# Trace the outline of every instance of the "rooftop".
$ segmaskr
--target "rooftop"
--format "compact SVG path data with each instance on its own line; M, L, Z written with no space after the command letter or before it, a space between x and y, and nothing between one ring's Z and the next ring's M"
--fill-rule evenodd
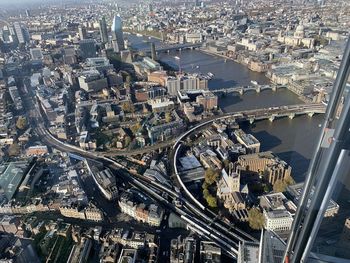
M11 200L24 177L29 165L30 164L26 161L20 161L16 162L12 162L0 165L0 187L7 200Z

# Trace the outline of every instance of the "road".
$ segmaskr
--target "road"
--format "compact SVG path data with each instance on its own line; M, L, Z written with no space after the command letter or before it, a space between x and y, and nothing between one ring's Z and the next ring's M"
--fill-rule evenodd
M160 184L134 172L101 153L89 152L72 145L60 141L51 134L45 126L45 121L41 114L39 104L36 100L34 95L31 90L30 95L26 97L24 105L29 113L31 125L43 143L64 152L77 155L87 159L91 159L102 163L124 181L146 193L156 200L163 206L173 212L186 221L191 229L204 237L213 241L217 244L228 254L235 258L237 257L239 243L246 241L256 241L252 236L233 226L219 220L217 216L193 199L183 186L184 194L178 192L174 189ZM217 119L233 117L232 113L216 117L209 120L204 120L199 124L182 135L175 141L171 141L174 146L175 151L173 162L176 173L176 156L181 144L181 140L193 131L208 124ZM272 114L282 110L282 108L276 109L246 111L235 114L241 118L247 118L260 112ZM292 110L298 110L306 105L301 106L295 106L290 109L283 108L284 111L288 113ZM179 208L173 204L175 200L181 200L183 205ZM169 198L165 199L162 195L164 192L168 194ZM160 148L158 145L151 149ZM181 184L181 179L176 182ZM170 143L170 141L164 144Z
M221 247L228 254L235 258L237 257L239 243L246 241L256 241L253 237L239 229L218 219L216 215L202 205L198 205L198 200L194 201L190 194L185 191L184 194L176 192L174 189L170 189L156 182L142 176L132 171L110 158L100 154L83 150L73 145L64 143L55 138L45 127L45 123L41 115L39 104L33 99L33 104L31 109L32 123L36 132L39 136L42 142L55 148L63 152L70 153L80 156L87 159L91 159L102 163L124 181L146 193L159 202L160 204L176 214L188 223L189 227L200 235L213 241ZM216 119L232 117L232 113L224 116L217 117L210 120L206 120L188 131L176 140L174 146L177 152L181 144L181 140L194 130L208 124ZM267 112L260 110L255 110L237 114L241 117L258 112ZM173 205L175 200L181 200L183 204L181 208ZM163 198L161 194L165 192L169 195L169 199ZM173 161L175 167L176 157ZM277 109L270 109L271 112Z
M325 113L325 106L321 104L298 104L294 105L284 106L262 109L247 110L238 112L230 112L219 116L215 116L201 120L197 125L192 128L190 126L191 130L193 130L208 124L212 123L213 121L232 117L236 116L237 120L247 120L252 121L266 119L273 117L273 119L281 117L291 116L303 114L306 114L310 112L319 113ZM112 150L101 152L102 156L133 156L147 153L161 149L167 148L174 145L174 143L178 143L179 139L170 139L165 141L146 147L138 149L128 150ZM185 133L181 135L180 134L179 138L184 138Z
M237 258L238 248L238 244L243 238L236 238L232 235L222 234L220 228L210 225L211 219L198 211L192 206L189 201L181 197L181 195L174 190L157 183L138 174L128 170L128 168L107 157L99 155L93 152L89 152L72 145L64 143L55 138L46 128L44 118L42 117L39 105L35 98L33 93L29 92L30 96L26 96L24 105L27 111L28 116L33 129L40 139L43 144L50 146L63 152L77 155L87 159L91 159L102 163L125 182L139 189L150 196L164 207L173 212L187 222L191 229L204 237L213 241L218 245L229 255L234 258ZM179 207L173 205L174 200L179 199L181 198L186 205ZM168 199L163 198L161 194L165 192L169 195Z

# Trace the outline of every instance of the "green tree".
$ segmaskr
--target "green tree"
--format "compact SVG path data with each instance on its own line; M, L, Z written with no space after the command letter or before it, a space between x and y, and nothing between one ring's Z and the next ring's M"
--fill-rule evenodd
M286 189L287 185L285 181L281 180L278 180L274 183L273 188L274 192L284 192Z
M130 113L134 113L135 111L134 105L129 102L125 102L123 103L122 104L122 110L125 112Z
M203 190L203 196L206 200L207 198L210 194L208 189L206 188L204 189Z
M25 129L27 125L27 121L26 117L22 116L21 116L17 119L16 123L16 127L21 130Z
M202 188L203 190L208 188L208 185L205 181L202 185Z
M263 187L263 191L267 193L268 192L270 192L270 188L268 184L264 184Z
M249 225L252 229L259 230L263 228L265 223L264 217L262 212L257 208L253 208L248 211L248 219Z
M170 112L166 112L165 115L165 119L166 123L167 123L171 122L172 118Z
M142 126L141 126L140 122L138 122L134 125L130 127L132 128L130 128L133 133L134 134L135 134L140 130Z
M295 183L294 179L291 176L287 176L283 179L285 180L278 180L274 183L273 188L274 191L277 192L284 192L286 189L288 185L290 185L295 184Z
M215 181L216 182L219 176L219 172L218 171L211 168L210 168L205 171L205 181L208 185L212 185Z
M284 180L287 185L291 185L295 184L295 180L290 176L286 176L284 179Z
M131 140L130 136L125 136L124 141L124 146L127 147L130 145L131 141Z
M209 194L206 198L206 200L208 204L211 208L216 208L217 206L217 201L215 197Z

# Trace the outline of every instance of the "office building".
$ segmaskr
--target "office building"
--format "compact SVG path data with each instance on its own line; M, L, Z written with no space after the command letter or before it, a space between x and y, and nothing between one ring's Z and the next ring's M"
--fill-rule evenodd
M95 57L93 58L87 58L86 61L86 67L89 68L98 70L100 72L105 72L108 70L112 70L114 65L110 64L109 58L108 60L106 57Z
M259 259L259 250L260 248L259 243L249 242L243 242L245 243L240 242L239 245L238 250L238 254L237 263L256 263L260 262Z
M100 31L101 42L103 43L107 43L108 41L108 32L106 20L104 16L100 19L99 23Z
M277 180L283 180L291 176L291 167L287 163L280 159L271 152L267 150L267 152L256 153L254 154L242 155L238 157L238 162L240 166L238 169L241 171L245 171L252 172L262 175L264 177L265 181L273 185Z
M188 237L183 240L182 239L180 235L177 239L173 239L171 240L170 249L170 262L173 263L185 262L188 263L192 263L196 262L194 260L196 252L196 241L193 237Z
M292 198L292 201L296 204L294 205L298 205L303 189L304 183L302 182L300 183L288 186L286 192L287 190L288 195ZM338 214L339 209L339 205L332 199L330 199L330 200L324 215L326 217L333 217ZM311 191L311 194L309 202L308 200L309 204L311 202L312 194L314 190L313 188Z
M221 248L217 246L214 242L208 241L200 241L200 262L203 263L209 262L214 263L220 263L221 261Z
M115 52L119 52L125 49L124 44L122 25L122 21L120 16L119 15L115 15L117 16L114 16L113 23L111 28L112 38L112 42L113 48Z
M88 92L96 92L100 91L104 88L107 88L108 86L107 78L103 77L97 70L92 70L88 71L84 71L78 78L78 80L80 88Z
M8 88L9 93L12 100L14 104L16 110L21 110L23 109L22 100L19 94L18 90L16 86L12 86Z
M217 108L218 102L218 97L211 92L205 92L207 93L202 93L202 95L196 97L196 101L199 105L203 105L202 106L205 111L209 111Z
M247 150L247 153L258 153L260 150L260 143L254 136L250 134L246 134L243 130L239 129L238 129L234 131L234 134L238 142L244 146Z
M31 48L30 51L31 56L32 60L42 60L43 58L43 56L41 48Z
M96 57L96 43L94 39L82 39L84 40L80 40L79 44L80 48L81 56L86 59L87 58Z
M293 218L291 214L286 210L275 210L269 211L263 210L263 212L265 220L265 228L266 230L277 231L287 231L291 229L293 221Z
M76 52L74 47L72 46L67 46L69 47L65 47L63 51L63 57L65 64L72 65L70 64L75 64L77 61Z
M15 162L5 163L0 166L0 186L2 190L2 192L0 196L0 200L6 200L8 201L12 199L21 183L30 167L30 164L26 161L19 161Z
M134 62L133 65L135 70L137 74L141 75L146 76L155 71L161 71L162 69L161 65L159 63L148 57L144 57L141 61Z
M24 44L29 42L29 33L26 27L18 22L16 22L12 25L14 25L14 30L17 37L18 43L20 44Z
M2 40L5 42L11 42L12 38L9 28L7 25L5 25L2 30Z
M85 26L81 25L78 27L78 31L80 40L83 40L87 38L87 31Z

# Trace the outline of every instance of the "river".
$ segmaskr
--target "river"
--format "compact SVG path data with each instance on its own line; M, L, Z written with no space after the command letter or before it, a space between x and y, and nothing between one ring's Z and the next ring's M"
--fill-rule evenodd
M243 129L253 134L261 143L261 151L271 150L292 166L292 172L294 179L298 182L303 181L316 143L320 132L320 125L322 122L322 115L316 115L311 118L307 116L300 116L293 119L286 118L278 119L272 122L267 120L256 122L252 125L244 124ZM214 74L213 80L209 81L209 89L215 89L250 85L252 80L256 81L261 84L266 84L270 82L263 74L250 71L244 66L228 59L225 64L224 58L210 55L197 50L186 50L181 52L173 52L160 54L158 58L162 61L174 67L179 67L186 72L197 72L206 73L210 72ZM264 108L274 106L296 104L303 103L296 95L288 90L282 89L275 92L269 90L265 90L260 93L250 91L241 96L235 93L223 97L219 97L219 105L225 112L232 112L247 109ZM145 42L145 38L131 37L137 44L137 48L142 48L149 44ZM174 57L176 56L180 57L180 64Z

